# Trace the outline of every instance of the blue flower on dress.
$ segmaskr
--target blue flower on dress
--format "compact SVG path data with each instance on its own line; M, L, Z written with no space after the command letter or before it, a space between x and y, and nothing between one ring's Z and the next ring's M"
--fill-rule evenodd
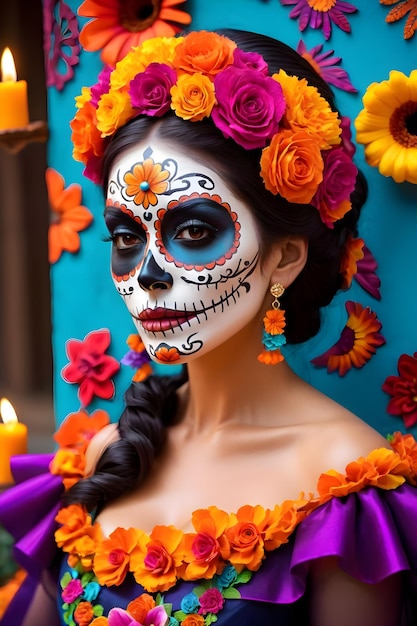
M190 614L195 612L199 607L199 600L195 594L192 592L183 597L181 601L181 610L185 613Z
M217 585L220 590L229 586L236 582L238 575L235 567L231 565L227 565L221 574L217 577Z
M95 600L97 597L99 593L101 588L99 584L96 582L89 582L85 588L84 591L83 596L86 600L91 602Z

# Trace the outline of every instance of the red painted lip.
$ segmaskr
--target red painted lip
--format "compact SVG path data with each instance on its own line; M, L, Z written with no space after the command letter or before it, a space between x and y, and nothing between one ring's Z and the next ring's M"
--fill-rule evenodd
M188 312L158 307L154 309L147 308L136 317L141 323L144 329L152 332L156 332L169 330L188 322L188 321L196 316L197 312Z

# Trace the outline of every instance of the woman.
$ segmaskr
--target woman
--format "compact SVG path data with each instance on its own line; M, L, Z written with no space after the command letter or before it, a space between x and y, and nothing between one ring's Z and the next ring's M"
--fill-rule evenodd
M111 273L146 349L153 361L187 365L182 376L153 376L129 388L121 421L102 430L88 447L86 476L65 493L65 505L58 515L57 543L69 557L62 564L59 606L62 623L123 624L303 624L326 626L391 626L408 623L407 588L412 580L405 511L416 511L415 474L412 469L412 452L398 436L392 446L361 420L299 379L282 358L281 345L304 342L320 329L320 311L343 285L348 241L355 236L360 209L366 197L366 184L353 162L347 121L337 113L330 89L299 55L280 42L250 33L223 30L218 33L190 33L184 37L150 40L131 53L82 97L72 126L75 158L84 162L88 178L103 184L106 201L104 216L112 244Z

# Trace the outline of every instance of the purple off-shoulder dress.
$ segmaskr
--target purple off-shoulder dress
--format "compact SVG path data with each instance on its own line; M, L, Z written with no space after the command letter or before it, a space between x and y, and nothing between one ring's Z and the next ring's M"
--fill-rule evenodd
M365 583L375 584L396 573L402 573L404 582L404 616L402 624L409 626L417 624L417 536L415 531L417 520L417 488L405 483L395 489L385 490L369 486L358 492L339 498L333 498L310 513L295 530L288 543L268 553L259 570L254 573L250 581L239 586L240 598L227 599L217 615L218 626L266 624L288 625L293 624L308 624L306 586L310 566L313 561L325 557L337 557L340 567L351 576ZM17 486L0 496L0 522L16 539L15 558L29 573L19 592L10 604L0 626L20 626L26 609L43 569L53 567L57 562L57 553L53 533L56 526L54 520L63 488L60 477L51 475L48 470L51 455L15 457L13 465ZM104 616L114 606L125 608L130 601L142 593L143 589L128 575L120 587L102 587L94 598L94 604L100 604L104 609ZM181 602L199 583L180 581L176 586L164 593L164 602L173 604L173 612L181 608ZM58 579L69 569L64 558L60 558L61 570ZM62 599L57 591L57 603L63 625Z

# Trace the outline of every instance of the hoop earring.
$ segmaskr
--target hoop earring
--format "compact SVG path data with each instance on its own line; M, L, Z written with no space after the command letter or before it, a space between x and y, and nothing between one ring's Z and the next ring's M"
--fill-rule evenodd
M258 360L263 363L269 365L274 365L284 360L284 356L281 353L280 348L286 343L286 339L284 335L285 319L284 311L280 309L280 303L278 298L282 296L285 290L282 284L278 283L274 283L270 289L270 293L274 298L271 309L267 311L265 317L263 318L264 328L262 341L264 348L262 352L258 356Z

